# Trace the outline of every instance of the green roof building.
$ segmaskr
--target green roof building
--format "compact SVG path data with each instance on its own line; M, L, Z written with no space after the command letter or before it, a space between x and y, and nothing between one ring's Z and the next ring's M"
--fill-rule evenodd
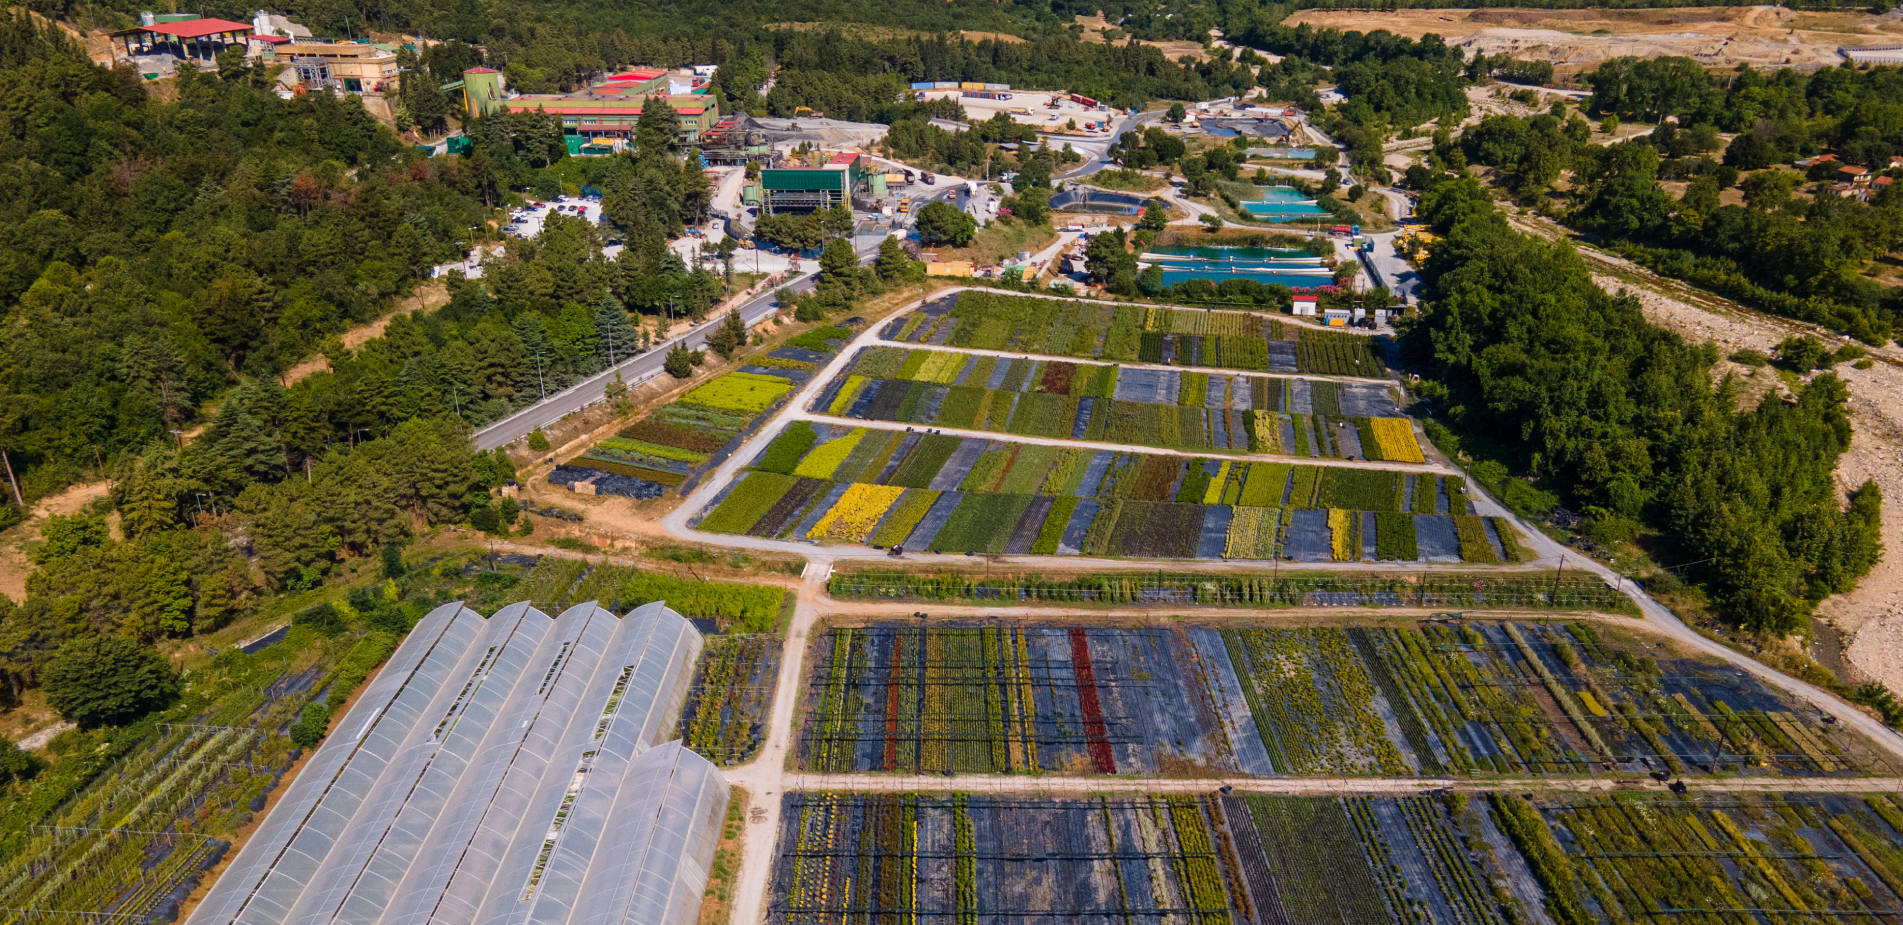
M853 194L869 186L867 160L858 154L838 154L825 166L813 168L787 168L765 169L761 171L762 204L766 214L803 213L849 204Z

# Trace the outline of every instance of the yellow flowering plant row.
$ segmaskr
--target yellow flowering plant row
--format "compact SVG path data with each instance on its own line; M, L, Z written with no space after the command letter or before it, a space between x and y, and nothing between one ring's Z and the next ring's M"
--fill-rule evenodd
M863 544L887 512L906 490L901 486L889 486L864 483L855 483L849 487L832 508L818 520L808 534L811 539L833 538Z

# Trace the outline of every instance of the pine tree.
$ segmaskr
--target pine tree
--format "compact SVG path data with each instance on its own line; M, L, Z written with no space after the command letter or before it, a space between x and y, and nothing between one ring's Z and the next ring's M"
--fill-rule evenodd
M638 340L623 303L611 294L603 297L593 318L597 334L596 349L604 365L613 365L638 353Z

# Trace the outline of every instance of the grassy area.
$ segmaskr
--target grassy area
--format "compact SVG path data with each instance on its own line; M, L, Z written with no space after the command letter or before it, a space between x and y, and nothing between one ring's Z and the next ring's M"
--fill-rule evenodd
M1111 190L1139 193L1148 193L1166 188L1169 184L1167 180L1128 168L1120 168L1099 171L1083 178L1078 182Z
M938 248L936 252L940 261L970 261L978 265L998 265L1022 251L1038 252L1057 238L1055 230L1047 226L1034 226L1021 222L1005 222L999 221L979 230L968 246L960 248Z

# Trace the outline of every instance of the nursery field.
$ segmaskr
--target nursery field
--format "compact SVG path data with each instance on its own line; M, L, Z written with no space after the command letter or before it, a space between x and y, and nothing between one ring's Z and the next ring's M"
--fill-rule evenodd
M1194 922L1227 925L1251 920L1235 916L1234 880L1224 872L1232 853L1213 796L1113 796L1060 800L953 793L859 794L817 792L785 794L766 919L773 923L878 923L884 925L1044 922L1137 923Z
M1497 563L1523 561L1530 554L1505 520L1471 514L1461 476L1102 451L871 428L851 428L796 421L755 457L752 469L705 508L697 525L705 531L812 542L838 542L943 552L1353 562L1391 561Z
M1171 627L1037 626L994 620L962 626L891 623L835 627L813 641L798 755L804 769L824 773L1243 775L1316 777L1531 776L1617 772L1805 777L1852 776L1878 770L1870 744L1727 665L1710 665L1630 643L1608 644L1591 624L1473 623L1455 627L1434 623L1318 628L1183 625Z
M848 327L827 327L804 333L742 369L715 377L633 423L570 461L563 467L609 473L637 481L631 483L612 479L596 482L596 492L642 498L657 497L672 489L685 494L689 481L727 457L751 427L815 373L827 358L854 334ZM585 473L563 472L564 485L587 479Z
M186 698L167 712L101 736L71 731L88 747L75 753L55 744L60 760L17 787L0 793L0 922L55 921L41 910L81 910L74 919L144 921L153 915L169 921L204 869L219 861L296 755L286 728L315 700L346 695L395 648L396 637L387 633L348 633L327 639L298 626L281 641L250 656L234 648L220 655L212 667L196 672Z
M1073 575L1013 574L1007 575L910 572L877 568L837 569L828 581L828 595L838 599L969 602L1007 605L1044 602L1077 604L1271 608L1308 607L1496 609L1637 613L1629 598L1591 574L1546 572L1499 574L1443 572L1390 574L1226 570L1217 574L1174 574L1158 571Z
M1225 649L1246 709L1276 771L1289 774L1480 775L1582 774L1603 771L1792 776L1849 776L1876 770L1871 744L1732 667L1666 655L1635 645L1609 645L1590 623L1548 624L1475 622L1456 627L1430 623L1411 629L1368 627L1298 630L1229 628L1196 636L1199 646Z
M1786 794L1664 796L1654 793L1530 800L1518 794L1292 796L1236 793L1167 796L1115 793L1063 799L995 794L805 792L785 795L767 916L774 923L1182 922L1277 925L1504 925L1515 922L1591 925L1636 922L1891 922L1903 907L1896 870L1903 818L1893 797Z
M783 648L779 637L761 634L707 636L678 725L681 739L689 747L720 766L734 766L749 760L764 741Z
M664 601L675 611L691 619L711 621L718 630L742 633L769 633L776 630L790 591L770 585L701 580L625 566L591 563L585 560L548 556L542 558L510 588L510 601L529 600L546 613L557 615L574 605L594 601L619 616L650 601Z
M1132 361L1206 367L1385 379L1388 371L1379 354L1386 348L1375 338L1305 327L1257 313L1105 304L976 290L969 290L928 303L888 323L881 333L885 339L900 342L1127 362Z
M1424 462L1411 423L1402 418L1389 386L1373 383L1134 368L1044 359L994 357L943 350L875 346L862 349L815 401L814 410L853 418L1033 436L1189 449Z
M1188 638L1181 630L1084 627L963 626L882 624L865 627L838 627L816 637L806 663L812 667L798 754L803 767L811 771L993 774L1014 773L1191 774L1234 770L1223 731Z

